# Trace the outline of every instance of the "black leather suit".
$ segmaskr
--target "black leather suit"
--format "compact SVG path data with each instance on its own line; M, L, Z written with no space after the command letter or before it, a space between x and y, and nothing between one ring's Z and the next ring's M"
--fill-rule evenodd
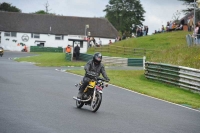
M94 60L89 60L91 61L88 61L84 68L86 73L85 74L84 78L83 79L83 83L81 87L80 88L79 92L83 92L86 87L91 79L87 74L87 73L94 72L95 72L97 77L101 76L99 75L102 74L105 79L108 80L109 80L108 76L107 75L103 64L102 63L98 64L96 64L92 61Z

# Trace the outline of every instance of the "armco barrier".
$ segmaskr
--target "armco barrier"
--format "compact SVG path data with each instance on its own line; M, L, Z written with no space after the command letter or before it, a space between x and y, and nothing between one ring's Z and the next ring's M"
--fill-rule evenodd
M145 64L145 77L147 78L156 80L171 84L178 86L182 88L188 89L191 90L198 92L200 92L200 70L186 67L170 65L168 64L157 63L147 62Z
M42 47L34 46L30 46L30 52L57 52L62 53L63 52L63 48L61 47L56 48L52 47Z
M103 56L102 63L106 65L110 65L123 66L135 66L142 67L144 66L145 58L135 58L135 59L133 58L129 59L129 58L113 57ZM92 59L93 57L94 56L90 54L80 53L79 59L83 61L87 61L86 62ZM73 55L66 53L66 60L71 61L72 58L70 57Z
M66 59L67 61L71 61L71 58L72 54L68 53L66 53Z

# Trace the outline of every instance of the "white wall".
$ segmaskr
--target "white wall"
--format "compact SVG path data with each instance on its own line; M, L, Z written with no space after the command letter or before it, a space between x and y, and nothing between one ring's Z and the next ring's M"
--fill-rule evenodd
M59 47L66 48L68 44L69 45L72 45L72 41L68 41L68 39L84 39L84 36L76 35L68 35L70 36L65 35L63 40L55 40L55 35L50 34L40 34L40 38L31 38L31 33L17 33L17 37L10 37L4 36L4 32L2 30L1 35L1 41L0 46L2 46L5 50L16 51L21 51L23 48L23 46L17 46L18 43L24 43L29 49L31 45L32 46L37 46L37 43L35 43L36 39L38 41L46 41L44 45L46 47ZM112 40L113 43L115 39L103 38L101 38L102 43L103 45L107 45L109 42L109 40ZM84 41L83 46L84 47L80 49L81 54L82 53L86 53L87 51L87 43L88 42ZM22 38L23 35L27 35L29 38L30 39L26 42L23 41ZM99 42L99 38L97 37L95 37L95 39L97 43ZM13 42L13 40L17 40L17 42ZM10 40L5 40L8 39Z

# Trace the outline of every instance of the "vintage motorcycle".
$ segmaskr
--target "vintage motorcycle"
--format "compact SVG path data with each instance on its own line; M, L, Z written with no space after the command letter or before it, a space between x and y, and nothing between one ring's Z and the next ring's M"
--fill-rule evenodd
M4 50L1 46L0 48L0 55L2 58L4 51Z
M109 82L104 79L99 77L97 78L93 77L86 88L85 89L81 98L82 99L76 98L78 97L73 97L74 100L76 100L76 104L77 108L81 108L84 104L87 105L89 105L91 107L91 111L94 112L96 112L99 108L101 104L102 98L102 93L103 93L102 91L104 87L108 87L108 84L105 84L105 82ZM82 84L82 80L79 84L75 84L76 87L80 87Z

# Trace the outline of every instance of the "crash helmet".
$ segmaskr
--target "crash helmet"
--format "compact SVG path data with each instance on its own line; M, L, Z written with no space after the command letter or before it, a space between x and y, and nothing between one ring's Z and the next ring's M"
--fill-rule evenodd
M94 54L93 58L93 62L96 64L100 64L102 60L102 56L101 53L98 52Z

